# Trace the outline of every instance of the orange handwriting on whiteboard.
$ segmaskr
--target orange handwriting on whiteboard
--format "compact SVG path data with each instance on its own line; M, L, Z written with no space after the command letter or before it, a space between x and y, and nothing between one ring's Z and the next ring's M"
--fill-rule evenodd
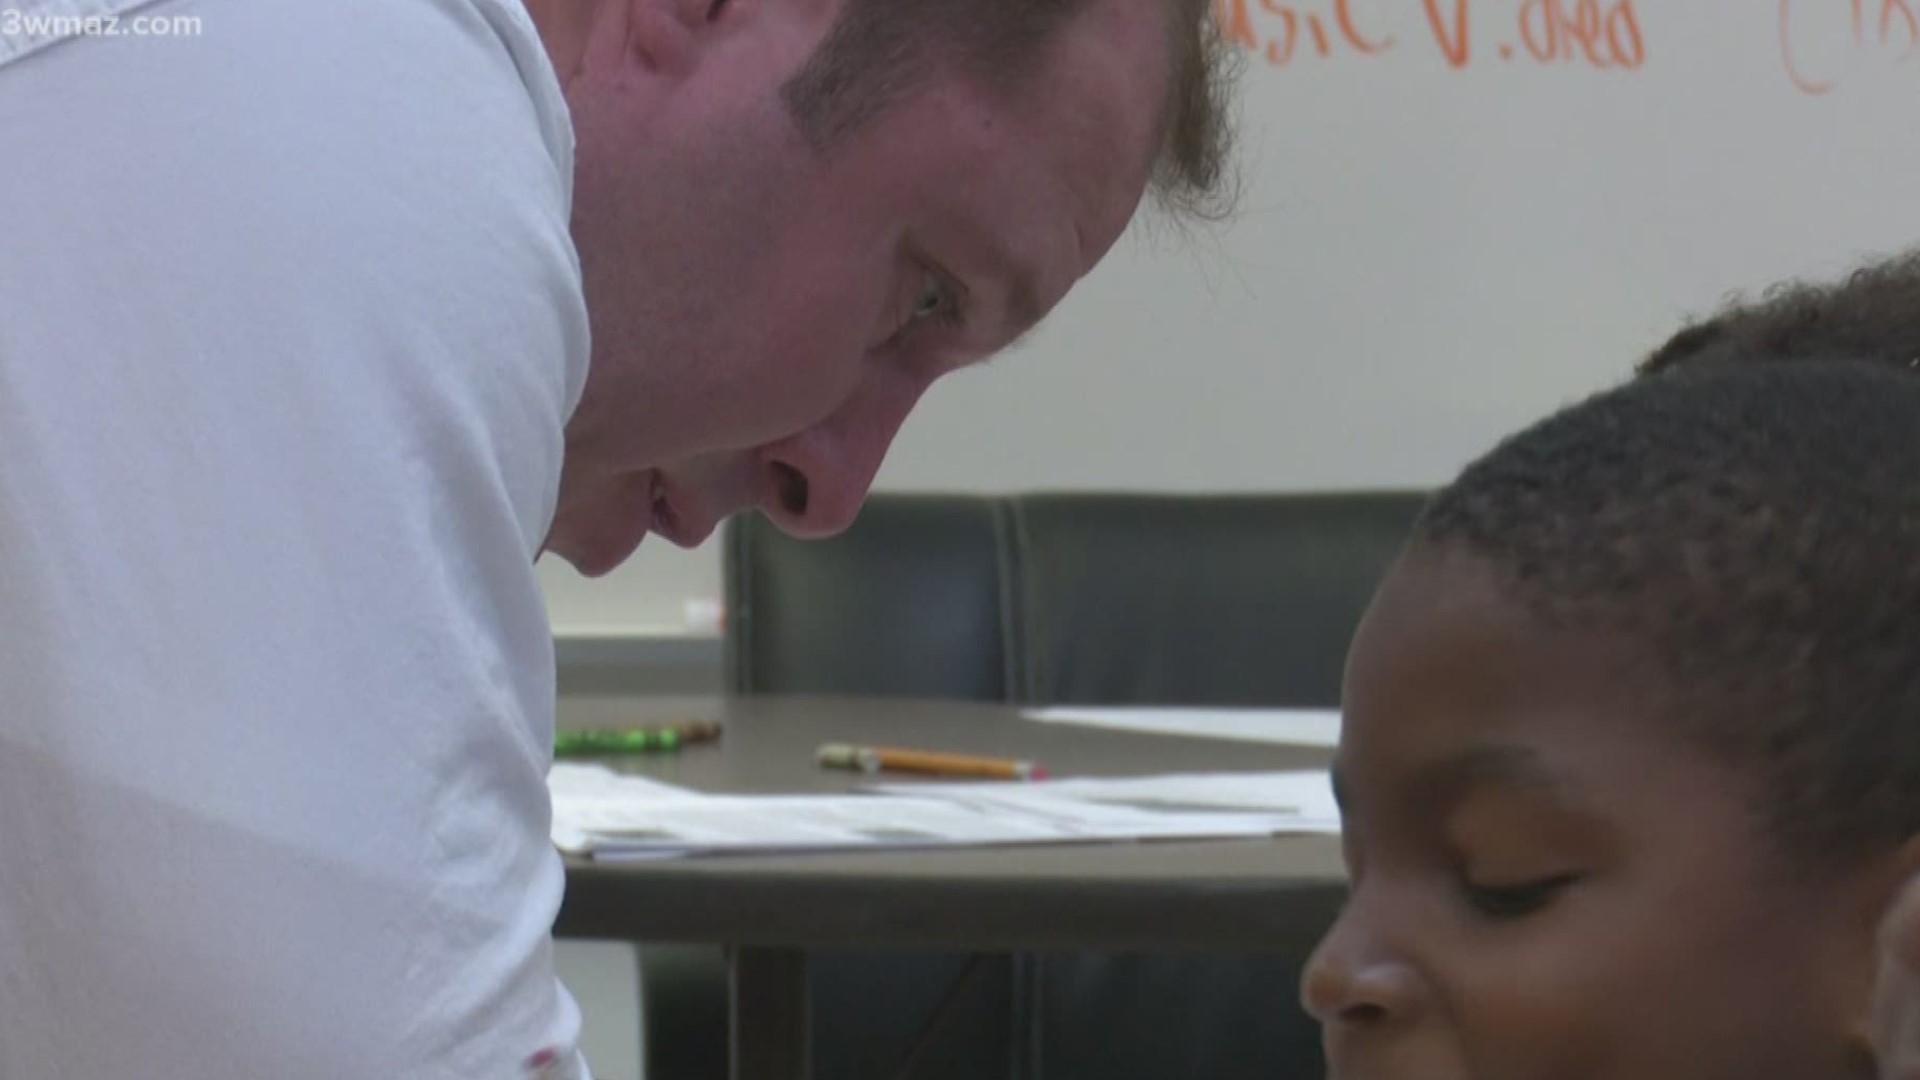
M1426 49L1394 50L1401 34L1430 43L1439 59L1450 69L1463 70L1497 59L1502 64L1528 61L1619 70L1637 70L1645 61L1645 44L1633 0L1423 0L1418 6L1403 0L1213 0L1214 12L1227 39L1279 68L1346 57L1373 60L1392 55L1418 55Z
M1451 68L1466 67L1471 58L1469 31L1470 0L1453 0L1453 17L1450 29L1443 9L1443 0L1424 0L1427 18L1435 39Z
M1599 0L1527 0L1520 12L1520 34L1530 55L1537 60L1583 62L1595 68L1637 69L1644 63L1644 42L1631 0L1620 0L1604 8Z
M1807 69L1802 46L1823 29L1831 34L1841 30L1840 18L1849 18L1851 48L1856 58L1906 62L1920 49L1920 16L1912 0L1848 0L1844 3L1804 4L1789 0L1779 0L1778 18L1781 58L1787 77L1803 93L1818 96L1831 92L1836 85L1833 78L1821 78Z
M1299 56L1330 58L1343 51L1371 57L1391 49L1395 41L1391 35L1373 36L1363 31L1353 9L1353 0L1336 0L1320 6L1325 10L1313 10L1313 5L1275 0L1213 0L1216 18L1227 40L1263 56L1274 67L1288 67Z

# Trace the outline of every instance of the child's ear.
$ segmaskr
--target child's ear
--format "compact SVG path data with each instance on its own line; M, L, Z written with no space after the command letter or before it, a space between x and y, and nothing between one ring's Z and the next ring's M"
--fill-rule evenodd
M1875 905L1871 915L1877 952L1897 954L1920 973L1920 834L1909 838L1886 858L1875 894L1869 902Z
M1920 836L1910 838L1882 861L1870 878L1865 908L1858 917L1865 926L1870 958L1865 964L1862 979L1870 988L1865 1001L1852 1010L1847 1032L1848 1048L1855 1059L1869 1064L1860 1074L1867 1077L1885 1071L1884 1066L1912 1052L1899 1044L1920 1029Z

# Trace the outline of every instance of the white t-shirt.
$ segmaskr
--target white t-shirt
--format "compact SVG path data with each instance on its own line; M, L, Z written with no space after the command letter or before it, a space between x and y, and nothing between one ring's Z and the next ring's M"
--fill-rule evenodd
M554 653L532 565L554 510L565 422L586 377L587 325L568 220L572 139L555 75L518 0L8 0L0 9L0 1080L319 1080L580 1077L577 1007L554 980L549 933L564 877L547 837ZM35 17L118 14L78 35ZM166 19L171 36L135 33L134 18Z

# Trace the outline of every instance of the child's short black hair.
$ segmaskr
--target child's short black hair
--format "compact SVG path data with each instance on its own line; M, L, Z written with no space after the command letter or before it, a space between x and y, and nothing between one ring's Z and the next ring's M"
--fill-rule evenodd
M1690 324L1640 362L1640 374L1657 374L1679 368L1731 363L1832 359L1850 359L1896 367L1920 368L1920 250L1862 268L1838 282L1790 282L1774 287L1752 302L1735 300L1717 314Z
M1665 677L1650 685L1681 734L1762 777L1766 818L1790 854L1842 856L1920 834L1920 374L1860 360L1688 366L1639 379L1566 410L1503 442L1435 498L1415 530L1416 541L1485 560L1547 625L1617 636Z

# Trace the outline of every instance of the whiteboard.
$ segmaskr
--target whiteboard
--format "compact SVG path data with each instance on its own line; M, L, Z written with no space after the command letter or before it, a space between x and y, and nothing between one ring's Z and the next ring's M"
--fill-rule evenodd
M1920 0L1223 0L1221 10L1249 60L1242 79L1242 209L1229 227L1186 234L1147 217L1020 350L938 385L903 429L877 488L998 492L1035 489L1284 490L1439 484L1502 435L1617 378L1688 315L1783 277L1831 274L1920 238ZM586 583L550 558L540 568L559 635L680 632L686 601L719 596L718 545L685 553L653 539L615 576Z

